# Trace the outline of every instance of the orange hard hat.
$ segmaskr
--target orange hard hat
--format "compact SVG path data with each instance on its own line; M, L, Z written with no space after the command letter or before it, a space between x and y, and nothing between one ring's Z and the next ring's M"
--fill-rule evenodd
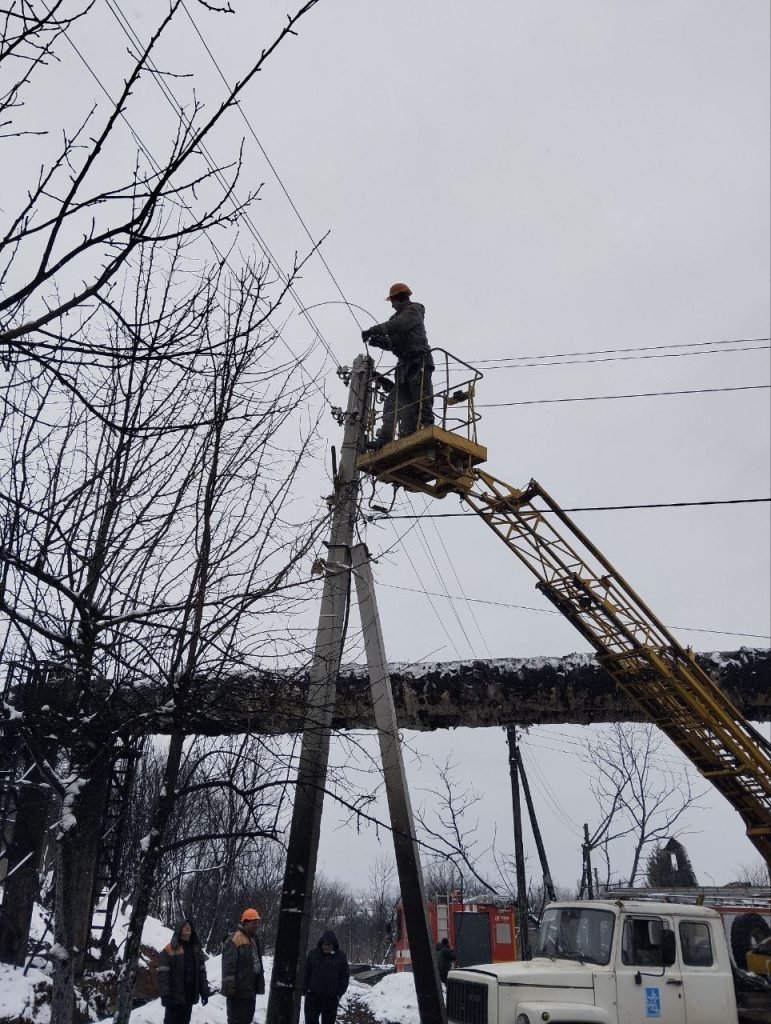
M392 285L389 291L389 295L386 297L386 301L389 301L399 294L406 293L409 297L412 293L410 287L406 284L402 282L397 282Z
M258 911L252 908L248 908L243 911L241 918L241 922L252 921L257 921L262 920Z

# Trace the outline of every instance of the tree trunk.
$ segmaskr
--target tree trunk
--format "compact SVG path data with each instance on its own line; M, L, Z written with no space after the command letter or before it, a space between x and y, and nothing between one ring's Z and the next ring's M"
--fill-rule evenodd
M25 958L34 903L39 895L39 874L51 800L51 790L42 784L39 772L33 768L26 777L25 784L20 787L16 799L16 817L8 853L3 902L0 912L0 961L12 964L21 964Z
M71 1024L74 1005L74 983L83 973L85 955L90 945L90 938L93 885L101 837L102 815L109 785L109 774L106 764L101 763L99 773L87 780L66 809L75 818L74 824L67 830L67 820L62 821L63 832L57 840L55 870L54 947L51 952L54 959L51 1017L50 1024Z
M131 897L132 907L120 975L114 1024L128 1024L133 1002L133 991L136 980L143 928L148 912L162 855L163 840L174 806L185 737L183 733L174 732L170 740L161 795L150 823L150 831L143 841L143 849Z

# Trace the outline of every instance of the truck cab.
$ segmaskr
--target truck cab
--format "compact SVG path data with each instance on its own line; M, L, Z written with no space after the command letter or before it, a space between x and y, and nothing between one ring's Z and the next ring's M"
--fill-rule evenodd
M705 907L642 901L569 901L550 904L544 912L531 961L482 965L449 973L447 1000L448 1024L586 1024L641 1024L650 1020L668 1024L738 1024L732 968L719 913Z

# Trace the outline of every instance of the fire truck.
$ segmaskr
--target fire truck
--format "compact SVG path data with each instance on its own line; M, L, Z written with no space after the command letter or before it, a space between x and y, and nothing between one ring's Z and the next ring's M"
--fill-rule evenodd
M431 935L436 944L446 937L456 954L458 967L486 963L510 961L517 959L515 913L512 904L485 894L463 900L456 891L448 895L440 895L428 901L427 908ZM394 964L397 972L412 972L412 964L404 919L403 905L401 901L396 904L393 931Z

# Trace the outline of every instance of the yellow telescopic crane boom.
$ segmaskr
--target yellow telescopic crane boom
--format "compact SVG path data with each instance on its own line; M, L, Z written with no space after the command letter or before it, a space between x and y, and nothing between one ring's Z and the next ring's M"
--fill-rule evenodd
M691 650L683 648L606 558L535 480L522 491L478 468L487 458L487 450L477 442L473 400L480 373L455 359L464 376L461 384L451 382L452 355L443 353L449 384L433 393L443 404L441 425L428 426L359 456L357 467L381 481L440 498L455 492L501 539L538 579L537 587L595 648L597 659L653 723L663 731L742 816L749 837L771 867L771 745L749 722L697 663ZM463 402L466 410L458 418L455 407ZM375 408L377 386L373 386L371 411Z
M682 647L605 557L535 480L522 492L478 469L472 470L478 483L461 496L538 579L537 587L594 647L598 661L646 714L731 803L745 822L747 835L771 864L771 746L695 661L693 653Z

